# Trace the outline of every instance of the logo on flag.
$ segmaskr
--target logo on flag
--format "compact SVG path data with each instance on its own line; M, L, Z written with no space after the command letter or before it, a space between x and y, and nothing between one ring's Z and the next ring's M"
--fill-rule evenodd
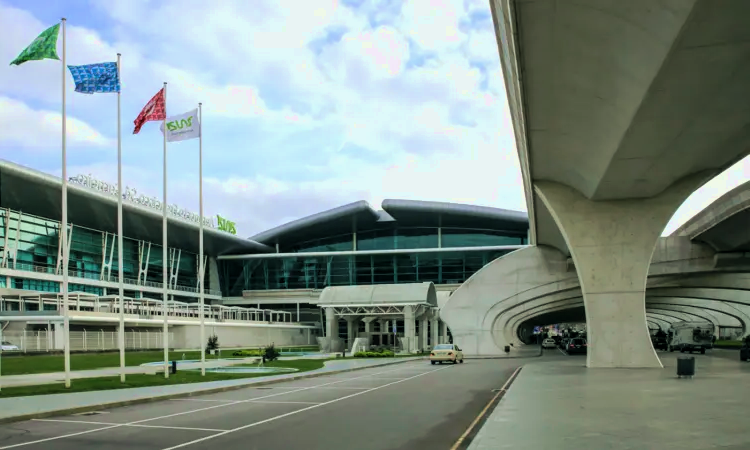
M149 121L155 121L164 120L166 116L166 108L164 94L164 88L162 88L145 106L134 121L135 127L133 134L137 134L145 123Z
M197 138L200 136L200 125L198 117L198 108L185 113L167 118L166 121L166 134L168 142L173 142L187 140ZM163 134L165 132L164 127L164 123L160 127Z
M106 62L94 64L75 66L68 66L74 80L76 92L88 94L101 93L115 93L120 92L120 82L118 74L117 62Z

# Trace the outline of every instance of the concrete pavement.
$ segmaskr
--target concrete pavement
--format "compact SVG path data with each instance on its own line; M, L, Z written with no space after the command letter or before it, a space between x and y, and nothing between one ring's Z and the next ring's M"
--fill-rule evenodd
M696 358L696 373L693 379L676 378L676 363L679 353L658 352L665 369L585 369L585 355L564 356L558 351L546 351L542 358L529 361L471 443L470 450L531 449L547 448L584 450L657 449L701 450L712 449L737 450L750 448L750 431L746 419L750 397L750 364L726 358L725 351L691 355Z
M200 383L182 384L148 387L47 395L39 396L13 397L0 399L0 422L16 420L21 417L53 414L60 411L77 410L88 410L104 405L114 405L143 402L160 397L164 398L194 395L220 390L229 390L248 385L262 385L280 381L314 377L335 372L348 371L406 362L414 359L408 358L379 358L377 359L341 359L327 362L323 368L298 374L294 373Z
M29 449L56 448L62 450L111 448L171 449L180 448L209 449L233 449L376 450L412 450L450 448L494 395L492 390L500 387L523 360L467 360L464 364L432 366L425 359L368 369L233 391L103 410L89 416L73 415L0 425L0 450L15 448Z

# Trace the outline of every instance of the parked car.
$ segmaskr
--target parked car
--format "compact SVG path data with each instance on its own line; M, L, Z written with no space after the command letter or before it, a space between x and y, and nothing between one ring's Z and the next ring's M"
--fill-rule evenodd
M557 347L557 345L554 339L550 338L548 338L543 341L542 346L544 348L551 348L553 349Z
M743 346L741 347L740 352L740 360L743 361L749 361L750 359L750 337L746 338Z
M652 342L654 349L661 350L668 350L669 344L666 336L652 336Z
M446 362L451 362L455 364L464 362L464 355L460 348L454 344L438 344L431 350L430 357L431 364Z
M1 350L4 351L19 351L19 348L15 345L10 342L6 341L2 341L0 345Z
M587 353L587 341L582 338L574 338L569 340L565 349L569 355L570 354Z

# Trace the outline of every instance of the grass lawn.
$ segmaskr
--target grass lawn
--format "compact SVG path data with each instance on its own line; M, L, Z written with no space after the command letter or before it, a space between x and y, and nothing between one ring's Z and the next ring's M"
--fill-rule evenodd
M12 356L6 352L2 354L1 369L2 375L18 375L57 372L64 372L64 358L61 354ZM87 370L114 367L119 367L119 352L109 352L105 353L79 353L71 354L71 370ZM163 361L163 351L145 351L143 352L126 352L126 366L138 366L144 363ZM200 359L200 351L187 351L185 352L170 352L170 359L182 360L184 354L184 359L191 360ZM234 350L224 350L220 353L223 358L231 357ZM207 360L215 357L206 354Z
M178 374L170 375L169 379L165 379L162 373L154 375L127 375L126 383L120 383L119 376L83 379L74 379L71 383L71 388L66 389L63 384L52 384L3 388L0 392L0 398L37 395L43 395L129 388L180 384L262 377L270 374L247 374L213 373L207 372L205 376L201 376L200 371L178 371ZM264 364L267 367L285 367L298 369L298 373L314 370L321 368L328 359L275 361Z

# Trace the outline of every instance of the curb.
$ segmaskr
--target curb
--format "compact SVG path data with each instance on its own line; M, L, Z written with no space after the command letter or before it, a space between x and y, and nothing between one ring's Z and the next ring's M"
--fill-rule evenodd
M285 382L350 372L379 367L384 367L419 360L423 360L425 358L413 359L402 358L405 361L395 361L382 364L363 367L359 367L326 372L307 374L282 379L253 382L242 384L198 390L194 391L148 397L130 400L125 400L71 408L64 408L53 410L14 416L0 418L0 424L16 422L61 415L75 414L110 408L149 403L166 400L196 396L230 391L242 389L252 386L263 386Z

